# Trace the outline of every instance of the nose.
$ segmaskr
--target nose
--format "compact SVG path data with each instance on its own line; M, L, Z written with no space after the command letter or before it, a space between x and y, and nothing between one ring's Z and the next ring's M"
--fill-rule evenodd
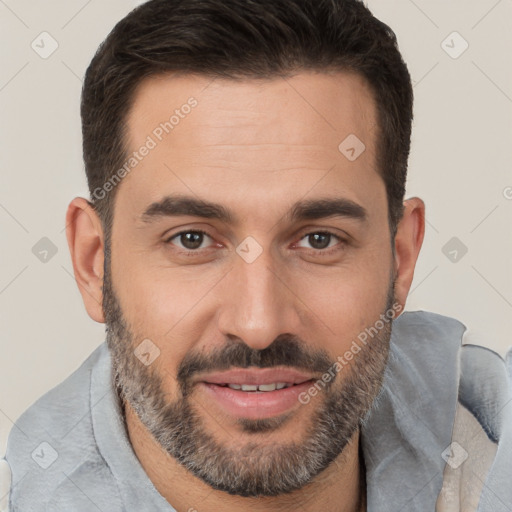
M220 305L218 313L218 328L225 336L230 335L238 337L253 349L261 350L269 346L279 335L287 333L292 334L298 333L300 328L300 317L299 312L300 302L293 292L293 288L289 283L290 277L284 266L277 265L272 260L269 250L264 250L255 260L249 263L241 257L235 256L234 266L222 282Z

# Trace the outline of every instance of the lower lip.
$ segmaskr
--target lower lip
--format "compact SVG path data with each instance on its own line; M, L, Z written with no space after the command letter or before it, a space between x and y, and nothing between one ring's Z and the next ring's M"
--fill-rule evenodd
M285 413L295 406L301 405L297 397L312 385L312 380L286 388L269 392L248 392L234 389L224 386L203 382L200 383L201 388L204 389L208 396L212 398L229 414L236 417L243 417L249 419L257 419L270 418Z

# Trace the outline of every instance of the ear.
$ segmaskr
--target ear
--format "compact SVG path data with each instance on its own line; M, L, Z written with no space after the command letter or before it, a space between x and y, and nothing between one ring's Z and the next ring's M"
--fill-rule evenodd
M414 275L414 271L418 256L423 242L425 229L425 203L420 199L416 197L404 201L404 214L398 226L395 238L395 299L404 309L406 301Z
M102 305L103 266L104 258L104 238L101 222L96 212L92 206L86 199L77 197L69 204L66 216L66 234L73 265L75 278L85 306L90 317L97 322L105 323Z

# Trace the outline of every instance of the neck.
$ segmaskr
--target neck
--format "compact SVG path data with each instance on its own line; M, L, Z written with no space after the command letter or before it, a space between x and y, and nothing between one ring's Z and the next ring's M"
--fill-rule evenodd
M124 404L127 429L131 444L143 468L157 490L178 512L237 512L241 510L260 512L286 512L291 511L312 512L320 510L324 512L364 512L366 508L366 490L364 464L360 448L360 435L357 431L341 455L325 470L311 482L302 488L287 494L275 497L267 497L247 498L228 494L222 491L215 490L192 474L164 451L141 422L129 404Z

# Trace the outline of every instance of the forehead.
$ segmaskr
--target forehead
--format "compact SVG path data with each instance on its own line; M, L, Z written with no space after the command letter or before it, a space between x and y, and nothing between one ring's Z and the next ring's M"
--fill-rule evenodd
M136 90L127 120L127 141L130 155L145 146L152 146L123 181L124 196L138 211L177 188L182 192L193 193L207 199L226 195L230 191L251 196L255 199L285 197L294 186L298 195L313 187L348 196L356 201L365 195L367 200L383 190L383 183L375 167L375 148L377 132L376 108L372 92L365 79L354 73L342 72L328 73L304 72L291 77L277 77L270 80L232 80L193 75L164 75L145 79Z
M304 72L291 77L277 77L270 79L246 79L232 80L194 75L163 75L145 79L137 87L127 120L129 137L136 138L140 131L151 134L161 121L169 120L176 113L181 121L189 112L177 112L192 98L196 99L199 108L193 108L193 127L189 123L181 123L180 130L173 130L178 127L175 119L172 134L175 142L192 144L196 142L217 144L242 142L246 136L263 131L265 138L272 142L292 144L298 142L336 142L348 129L358 133L361 138L368 139L367 131L375 128L375 109L373 95L369 85L363 77L355 73L343 72ZM197 125L208 126L222 127L222 131L211 130L205 140L205 132L196 132ZM284 127L296 126L294 131L282 131ZM326 133L330 137L325 140Z

